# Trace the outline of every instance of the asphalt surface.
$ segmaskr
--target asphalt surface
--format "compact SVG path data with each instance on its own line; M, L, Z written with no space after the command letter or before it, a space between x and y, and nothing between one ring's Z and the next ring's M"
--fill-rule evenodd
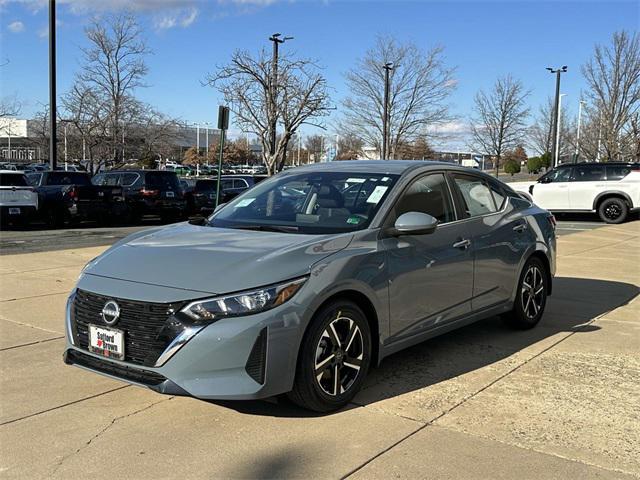
M103 246L0 256L0 479L61 479L268 478L457 479L640 479L640 247L640 221L621 225L600 227L561 225L567 232L558 238L558 269L541 324L529 331L513 331L496 316L423 343L389 357L369 373L363 389L346 409L327 415L313 415L278 399L258 402L210 402L184 397L165 396L63 364L65 303L83 265L104 250ZM61 231L48 242L56 243L68 233Z
M158 220L146 220L144 225L98 228L89 224L85 227L68 229L46 230L41 230L34 228L19 230L8 230L0 231L0 255L6 255L61 250L73 248L104 246L110 245L132 233L161 224ZM558 220L557 235L564 235L606 227L607 225L601 222L594 215L584 217L569 217L565 220Z

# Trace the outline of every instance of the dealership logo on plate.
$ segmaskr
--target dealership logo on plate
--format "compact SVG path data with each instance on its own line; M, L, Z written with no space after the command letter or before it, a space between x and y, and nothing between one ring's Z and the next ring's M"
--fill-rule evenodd
M101 315L104 321L108 325L114 325L118 321L120 314L120 309L118 304L115 301L111 300L107 301L102 310Z

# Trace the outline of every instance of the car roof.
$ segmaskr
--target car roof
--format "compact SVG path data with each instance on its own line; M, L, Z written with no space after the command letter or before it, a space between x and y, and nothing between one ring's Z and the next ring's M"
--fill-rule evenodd
M556 168L565 168L579 166L640 166L640 162L629 162L613 161L611 162L589 162L567 163L561 164L556 166Z
M15 174L24 175L24 171L20 170L8 170L0 169L0 173L3 174Z

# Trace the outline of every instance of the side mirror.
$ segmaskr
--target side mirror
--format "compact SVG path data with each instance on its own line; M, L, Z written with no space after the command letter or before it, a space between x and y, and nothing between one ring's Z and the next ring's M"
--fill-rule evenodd
M420 235L433 233L436 229L439 221L431 215L419 212L408 212L399 216L390 232L393 236L410 235Z
M552 179L549 177L543 177L538 180L539 183L547 184L548 183L552 183Z
M218 211L225 205L227 204L225 203L221 203L215 207L214 212L214 213Z
M202 216L198 215L191 217L188 219L188 223L192 225L203 226L206 224L206 218Z

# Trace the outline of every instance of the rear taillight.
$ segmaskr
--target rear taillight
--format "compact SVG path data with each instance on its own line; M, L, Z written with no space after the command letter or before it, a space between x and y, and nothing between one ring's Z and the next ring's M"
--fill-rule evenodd
M78 194L74 186L67 192L68 197L73 200L77 200L78 196Z
M144 187L143 187L140 192L143 196L148 197L154 197L159 195L159 190L148 189Z

